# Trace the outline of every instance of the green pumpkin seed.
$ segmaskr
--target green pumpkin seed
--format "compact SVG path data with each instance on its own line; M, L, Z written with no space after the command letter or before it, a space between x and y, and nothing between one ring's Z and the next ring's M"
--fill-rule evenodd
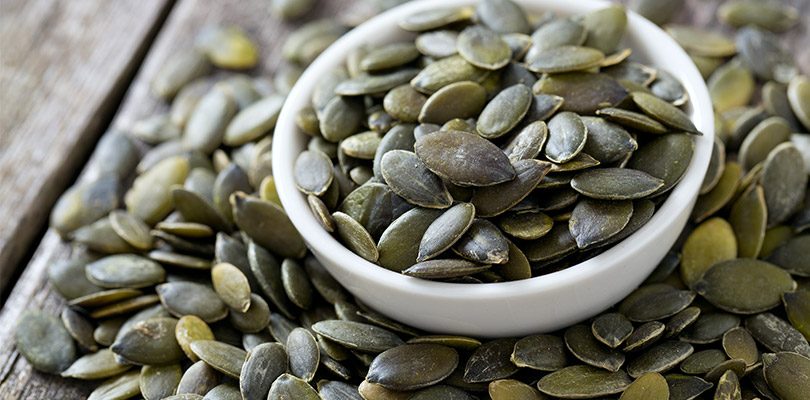
M232 95L232 90L228 87L221 84L215 86L202 97L189 117L182 139L183 145L187 148L201 151L206 154L210 154L221 144L227 125L237 112L237 105Z
M149 225L153 225L166 216L172 210L172 200L170 188L174 185L183 184L189 172L189 162L180 157L171 157L160 162L136 178L130 190L125 194L124 199L128 213L142 220Z
M269 202L245 196L241 193L237 193L231 196L231 203L233 207L235 223L259 245L281 256L296 258L302 257L306 250L306 246L301 236L297 232L284 211L279 207ZM275 228L269 231L263 228L271 225Z
M473 26L463 29L458 36L457 43L457 49L459 54L469 63L477 67L490 70L498 70L510 62L512 52L508 44L495 32L482 26Z
M789 81L787 91L787 95L790 106L796 118L798 118L806 129L810 129L810 81L806 75L798 75Z
M141 309L147 306L158 303L159 300L157 295L144 295L135 298L129 299L116 303L95 309L90 313L90 317L96 319L104 318L117 315L124 314Z
M174 97L189 83L200 77L208 74L212 68L203 54L195 49L190 50L173 53L162 65L153 77L150 83L150 87L153 94L159 98L168 100Z
M502 147L503 151L513 163L518 160L535 158L539 154L541 149L545 143L548 135L548 129L546 123L538 120L527 125L509 139L507 143Z
M366 379L370 382L375 383L392 390L415 390L432 385L444 379L451 374L458 364L458 355L454 349L436 344L411 344L397 347L387 350L376 357L370 366Z
M694 349L691 344L680 341L668 341L661 344L655 345L628 363L627 367L627 371L630 376L636 378L651 372L661 372L666 371L674 367L691 355Z
M296 328L290 334L287 339L286 348L289 355L289 364L292 374L307 382L312 380L317 369L320 358L318 346L313 335L307 330L303 328Z
M665 375L670 391L670 399L692 399L696 398L713 387L714 385L698 377L673 374Z
M289 374L284 373L280 376L272 383L267 398L269 400L297 399L308 400L315 400L320 399L320 397L315 389L310 386L307 382Z
M98 347L93 337L93 328L90 322L79 312L69 307L64 307L60 316L60 317L65 328L68 332L80 346L91 351L97 351Z
M737 51L734 41L722 33L712 30L682 25L667 25L666 30L681 46L691 54L710 57L725 57L734 55Z
M780 352L784 351L797 353L806 357L810 357L810 345L799 331L786 321L770 313L766 312L754 316L746 320L745 327L757 341L773 352Z
M162 282L165 278L165 270L158 264L148 259L138 256L130 254L124 254L105 257L86 266L87 278L96 285L107 288L141 288L154 285Z
M415 146L415 153L424 164L433 172L441 177L462 185L487 186L507 181L515 178L515 172L506 155L496 146L484 138L464 132L446 131L432 134L416 142Z
M808 180L808 176L801 153L793 143L784 143L775 147L768 155L763 168L761 183L767 208L768 226L771 227L785 220L801 206Z
M214 340L214 334L206 323L201 319L194 315L183 315L178 321L175 328L175 336L178 343L185 354L193 363L200 359L191 350L190 344L194 341L199 340Z
M308 277L302 266L294 260L289 258L282 261L281 268L281 279L284 290L288 298L297 306L303 309L309 309L313 301L313 289Z
M628 223L633 212L632 201L606 201L594 200L586 198L578 202L573 211L569 223L569 230L577 242L577 246L581 249L606 241L621 231Z
M278 343L261 343L248 352L240 377L240 388L241 394L247 398L260 397L264 397L269 390L273 382L287 370L288 358L284 346Z
M197 361L186 370L181 378L177 388L177 394L206 394L218 384L220 377L217 371L203 361Z
M343 81L335 87L335 93L341 96L357 96L371 94L381 93L408 82L416 77L420 70L412 68L404 68L397 70L373 75L361 74ZM323 119L321 125L321 130L325 135ZM322 112L322 119L324 114Z
M255 277L262 291L282 313L292 318L294 308L284 291L282 282L280 266L272 254L252 241L248 244L248 258L251 271Z
M469 203L459 203L446 211L433 222L426 230L420 241L419 252L416 261L420 262L435 257L451 247L455 242L459 240L470 227L473 222L475 214L475 207Z
M530 29L530 25L527 19L525 11L517 4L509 0L485 0L478 3L475 13L482 23L489 28L500 33L516 32L528 34Z
M528 196L546 174L551 167L550 163L529 159L516 161L513 165L516 175L513 180L491 186L483 187L476 189L470 202L475 206L475 213L480 217L491 217L499 215L507 211Z
M152 247L152 238L149 226L139 219L121 210L114 210L109 215L111 226L116 233L129 244L138 249L147 250Z
M478 264L470 261L458 259L433 259L417 263L402 271L403 274L426 279L444 279L464 276L481 272L490 268L492 266Z
M792 291L796 288L796 282L791 279L790 274L775 265L762 261L750 259L736 259L722 262L714 265L706 271L701 280L695 287L696 291L717 307L734 313L749 314L763 312L780 304L782 293Z
M444 8L440 9L428 10L412 14L399 21L399 26L403 29L416 32L433 30L457 22L468 20L473 14L473 9L469 8Z
M495 271L508 281L532 278L531 266L527 258L520 248L510 241L507 240L508 250L507 261L501 264L495 266Z
M529 110L532 100L531 90L528 86L521 84L516 84L505 89L498 93L486 106L481 113L477 121L477 129L484 138L496 138L505 134L517 125Z
M180 361L185 356L176 339L174 333L177 320L173 318L151 318L139 322L119 336L110 348L114 352L130 362L139 365L165 364Z
M326 400L361 400L364 398L360 396L357 386L339 381L320 381L318 384L319 395Z
M476 349L470 357L465 367L463 378L465 382L472 383L478 383L507 378L518 371L518 367L510 361L510 357L518 339L504 338L494 340L484 343Z
M390 150L382 157L380 168L383 176L393 191L411 203L424 207L435 208L445 208L451 205L452 199L443 182L427 168L413 152L402 150Z
M114 289L94 292L87 295L75 298L68 302L68 306L77 306L86 308L91 307L97 307L106 305L141 295L144 293L140 290L128 288L121 289Z
M196 340L191 343L191 349L200 359L213 368L222 373L233 378L238 379L244 364L247 354L244 350L238 348L222 342L211 340Z
M574 112L581 115L589 115L594 113L598 110L604 108L606 104L612 107L619 104L628 94L627 90L622 87L617 80L604 73L572 72L560 74L550 74L543 77L534 84L533 89L534 94L545 94L561 96L565 99L561 106L561 110Z
M213 65L223 68L236 69L245 69L254 67L258 61L258 52L256 46L253 42L240 28L234 27L216 27L202 30L195 39L195 46L202 51Z
M605 345L596 340L588 327L584 325L574 325L566 330L564 335L566 346L573 355L581 361L592 366L605 369L612 372L616 372L624 364L625 358L624 354Z
M606 53L613 53L616 49L619 43L624 37L627 25L627 18L625 10L622 6L612 6L589 13L584 16L584 24L588 33L585 45L591 47L598 49Z
M532 46L526 57L527 62L533 61L537 55L548 49L567 45L578 46L582 45L585 40L587 32L584 25L579 21L572 19L556 19L541 26L531 34Z
M108 346L112 344L118 332L126 320L122 317L118 317L105 320L100 322L93 332L93 338L97 344L104 346Z
M368 231L358 222L350 216L339 211L332 214L339 235L343 241L351 250L365 259L375 263L379 256L375 243Z
M719 379L715 393L715 399L732 399L741 398L741 389L738 375L733 371L726 371Z
M639 113L616 108L603 108L596 111L596 115L602 116L610 121L629 128L647 133L658 134L666 133L668 130L664 125L646 115Z
M507 240L496 226L492 222L482 219L475 219L466 231L457 242L452 245L452 250L465 259L479 263L486 264L502 264L508 261L509 253L509 246Z
M651 84L650 89L654 95L670 103L674 106L680 106L685 104L688 100L689 96L681 82L667 71L659 70L656 80Z
M620 400L637 399L642 399L646 398L655 399L661 399L670 398L670 389L665 378L660 374L656 372L651 372L638 377L621 395Z
M319 196L323 195L331 184L333 179L332 162L326 154L316 151L303 151L297 158L295 163L294 170L296 185L303 193Z
M715 187L710 191L704 195L699 196L692 213L692 217L696 222L700 222L717 212L730 202L739 186L740 180L742 176L742 168L737 162L730 161L725 164L720 179Z
M440 30L438 31L432 31L423 33L416 37L415 44L420 53L433 58L440 59L451 56L457 53L457 48L456 46L458 35L457 31L447 30Z
M633 92L631 97L636 105L646 114L652 117L667 126L674 129L694 133L699 133L690 118L681 110L669 103L653 95L641 92Z
M556 163L564 163L574 158L584 147L587 136L587 128L579 116L572 112L565 111L554 116L548 123L549 139L546 145L545 154L548 159Z
M378 353L403 344L402 340L396 335L385 329L363 323L351 321L331 320L327 320L318 322L312 325L312 329L317 333L350 349L366 352Z
M87 399L90 400L128 399L140 393L140 371L131 371L109 379L103 382L91 392Z
M590 398L620 393L626 389L632 382L627 373L621 370L615 372L611 372L585 365L575 365L553 372L545 376L538 381L537 386L541 392L551 396L563 398Z
M484 81L489 74L488 70L482 69L469 64L464 58L458 55L454 55L437 61L427 66L418 73L410 82L415 89L426 94L432 94L438 90L450 84L458 82L469 81L480 83Z
M728 331L723 335L722 342L722 346L729 358L734 359L739 359L744 361L747 367L751 367L759 361L759 353L755 341L748 331L741 327L737 327Z
M773 81L769 81L764 84L762 88L762 100L766 111L771 115L779 116L785 119L791 127L791 131L798 132L802 130L801 124L794 114L791 108L787 93L787 85Z
M670 318L666 325L665 337L671 337L678 334L697 320L701 313L701 309L696 306L690 306L679 312Z
M421 239L430 225L442 212L438 210L419 208L414 208L395 220L383 233L377 246L379 254L379 265L398 273L416 263Z
M539 400L543 399L542 395L534 388L522 382L512 379L503 379L490 382L487 388L488 393L491 399L496 400Z
M244 273L238 268L231 264L225 263L220 263L211 268L211 279L213 283L214 289L225 304L239 312L247 312L251 304L250 291L250 286Z
M648 347L662 337L665 330L665 324L657 321L651 321L636 327L629 337L625 340L625 344L623 348L623 352L629 352L638 351Z
M694 287L709 268L717 263L735 258L738 253L738 245L733 227L722 218L716 217L701 223L687 238L683 248L683 257L680 270L682 281L690 287Z
M726 147L723 141L717 136L715 136L711 158L707 171L700 189L699 194L704 195L710 192L718 184L723 173L726 161Z
M606 163L618 161L637 149L638 145L635 139L623 128L615 124L598 117L582 117L582 120L586 127L587 131L587 138L583 151L593 157L601 163Z
M806 291L798 291L791 293L785 293L781 296L783 301L787 315L792 325L803 334L806 338L810 337L810 314L807 312L810 308L810 294Z
M723 362L727 360L727 358L724 352L718 349L709 349L704 351L695 352L685 359L680 364L680 370L686 374L695 375L704 375ZM741 328L732 328L736 330Z
M235 310L231 310L229 317L230 324L239 331L247 333L253 333L261 331L268 326L270 318L270 311L268 306L264 299L260 296L255 294L250 295L251 300L249 309L243 313Z
M454 118L469 118L478 115L484 106L486 99L486 92L483 86L475 82L469 81L461 81L448 84L439 89L426 100L422 108L418 117L419 122L424 123L431 123L442 124Z
M794 353L786 352L780 352L773 354L766 353L762 355L763 363L763 369L766 381L771 389L782 399L799 399L806 395L810 387L806 378L810 369L810 359Z
M182 377L183 372L179 364L170 364L162 366L146 366L142 367L140 377L140 391L145 400L151 400L162 399L174 395L177 387Z
M374 159L375 153L380 142L381 138L378 132L371 131L365 132L353 135L340 142L340 149L347 155L356 158L368 160Z
M365 71L378 71L397 67L408 63L419 57L419 53L416 47L413 43L402 42L389 44L371 51L363 57L360 63L360 67Z
M721 339L723 334L729 330L739 326L740 322L740 318L734 315L722 312L707 312L700 315L695 323L686 328L678 337L685 342L696 344L706 344L715 342Z
M328 303L333 304L348 299L349 295L346 289L338 283L315 256L308 256L304 261L305 270L310 281L315 289Z
M386 94L383 102L383 106L386 112L394 118L404 122L416 122L427 98L409 85L401 85L391 90Z
M565 224L555 224L549 233L536 240L528 242L522 249L529 260L533 262L548 261L559 258L576 250L577 246L576 241Z
M739 250L739 256L743 258L756 258L760 251L764 239L767 217L767 210L763 193L762 188L758 186L749 190L736 200L731 210L729 220L734 228Z
M528 240L538 239L548 233L551 229L553 225L553 220L546 214L539 212L526 212L522 213L507 214L502 216L498 219L498 227L505 233L519 239Z
M605 60L605 54L597 49L588 47L564 45L547 49L536 55L528 66L529 70L536 73L557 73L579 71L586 70L599 65Z
M52 316L40 311L33 310L25 313L18 319L14 336L16 348L37 371L54 374L60 373L71 365L76 357L76 349L72 338L61 322Z
M79 297L89 295L96 292L102 291L104 289L89 281L84 273L85 269L86 261L82 259L69 259L51 263L48 266L48 277L52 287L67 300L72 300Z
M379 237L392 221L413 207L403 199L395 194L387 185L369 182L351 192L341 203L338 210L347 214L360 223L375 237Z
M211 323L222 319L226 317L228 311L225 305L214 290L207 286L201 284L190 282L171 282L156 286L156 290L164 307L173 315L180 317L187 315L194 315L206 322Z
M738 359L730 359L720 363L711 369L704 377L707 381L719 381L727 372L731 372L737 376L743 376L746 369L745 361Z
M588 154L581 152L569 161L561 164L552 164L550 171L556 173L578 171L600 165L600 162Z
M611 348L616 348L624 342L633 332L633 326L630 322L624 315L617 313L608 313L601 315L594 320L591 326L592 333L597 340Z
M723 4L717 9L717 17L724 23L737 27L753 24L763 28L778 31L787 29L796 24L799 17L798 10L790 5L784 4L775 4L756 1L736 1Z
M746 136L741 145L739 151L739 160L745 170L749 170L758 163L766 159L768 155L778 144L788 141L790 136L790 128L786 120L780 117L770 117L761 122Z
M572 188L586 196L597 199L610 200L624 200L642 198L655 192L664 185L663 181L641 171L622 168L602 168L578 173L571 181Z
M707 82L712 103L714 106L715 112L722 113L737 107L743 106L749 103L754 90L754 78L751 70L742 63L741 60L735 58L715 70Z
M419 344L423 343L444 345L445 346L454 348L461 351L471 351L481 345L480 341L471 337L448 335L423 335L421 336L413 337L406 342L409 344Z

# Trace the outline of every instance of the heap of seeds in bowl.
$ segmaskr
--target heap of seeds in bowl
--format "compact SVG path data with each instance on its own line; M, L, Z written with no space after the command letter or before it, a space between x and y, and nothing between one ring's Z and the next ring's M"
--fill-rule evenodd
M810 390L810 202L810 84L768 29L787 29L796 10L773 3L754 3L759 12L745 12L752 2L731 2L717 10L722 21L730 25L759 25L738 30L734 41L719 32L669 25L668 30L699 64L709 83L718 123L712 162L691 220L670 252L638 289L604 313L561 330L517 338L486 339L426 332L395 322L350 296L309 253L299 252L295 230L284 231L288 237L271 237L253 223L289 224L278 204L267 162L275 112L247 118L251 105L282 97L297 75L288 67L275 75L275 92L268 92L267 79L209 68L248 68L258 61L257 52L241 31L231 28L209 30L200 38L228 40L171 56L152 82L155 95L172 103L168 114L159 113L136 124L128 133L111 131L100 141L84 178L64 194L51 214L51 228L73 242L71 257L48 265L49 289L65 298L59 319L48 311L28 310L18 320L14 339L19 353L37 371L85 381L95 387L89 399L203 400L244 399L348 400L444 399L541 400L551 398L689 399L701 398L805 400ZM288 58L304 65L339 33L338 25L317 20L291 35ZM193 120L216 111L225 115L218 131L197 142ZM631 1L662 23L661 0ZM478 13L493 7L509 10L514 5L507 0L486 0ZM134 170L137 178L121 202L119 194ZM143 142L155 144L136 165ZM219 145L216 138L227 138L245 143ZM206 145L189 149L176 141ZM314 47L298 46L305 35ZM211 104L223 94L229 99L218 105ZM26 370L17 364L10 376Z
M691 134L700 134L686 113L679 108L689 101L682 85L670 73L632 61L632 49L620 47L628 24L624 8L616 6L574 17L541 15L535 32L519 6L498 7L484 1L475 13L472 8L437 9L408 16L398 24L416 39L356 49L341 66L322 78L312 95L312 105L298 112L299 129L313 137L295 163L295 179L320 223L358 255L385 268L415 277L463 282L485 282L523 279L559 270L595 256L642 227L684 175L696 147Z

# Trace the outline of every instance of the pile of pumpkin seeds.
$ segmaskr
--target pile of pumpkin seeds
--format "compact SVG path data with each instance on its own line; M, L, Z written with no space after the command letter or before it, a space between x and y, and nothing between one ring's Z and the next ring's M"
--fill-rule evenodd
M294 176L321 225L361 257L388 269L414 277L471 283L525 279L554 272L594 257L642 227L684 174L694 152L696 128L681 107L689 101L682 85L670 74L631 60L632 49L619 47L627 27L626 10L617 6L574 17L543 15L531 23L515 3L484 1L476 8L437 9L408 16L399 25L416 39L373 47L360 47L348 55L345 65L326 74L312 93L311 105L299 111L297 120L300 130L311 136L308 148L296 158Z
M754 31L771 38L750 57L743 57L751 27L739 29L733 51L704 57L721 66L710 77L715 107L761 84L761 104L746 101L717 114L717 140L710 170L693 217L679 241L642 286L607 312L561 331L518 338L483 339L423 332L389 319L351 297L305 249L279 204L268 165L274 104L295 74L278 73L272 93L266 79L218 71L210 77L211 68L247 68L258 60L254 44L239 29L221 27L201 34L197 50L174 54L152 81L155 95L172 101L170 112L147 118L127 133L112 131L104 136L93 157L92 182L78 184L64 194L52 212L51 227L73 243L72 258L49 265L50 286L68 300L59 319L35 309L20 317L15 336L18 350L37 371L100 383L91 399L399 399L536 399L561 398L682 399L698 398L796 400L810 393L810 240L810 192L807 181L810 167L810 94L807 76L802 76L766 30ZM735 26L750 23L770 29L787 28L761 19L764 13L732 12L730 3L721 7L719 17ZM750 63L765 58L779 60L770 79L761 77ZM484 1L477 12L513 9L509 0ZM120 204L120 193L135 169L137 176ZM143 142L157 144L138 161ZM791 15L791 8L777 8L773 15Z

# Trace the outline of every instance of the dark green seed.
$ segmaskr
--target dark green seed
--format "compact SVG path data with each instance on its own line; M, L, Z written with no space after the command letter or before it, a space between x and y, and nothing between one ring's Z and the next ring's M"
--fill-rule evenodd
M177 341L174 333L177 320L173 318L151 318L137 323L130 329L123 332L110 347L112 351L134 364L143 365L163 364L177 362L186 357Z
M611 348L616 348L624 342L633 332L633 325L624 315L617 313L608 313L598 316L593 322L591 326L591 330L595 338L606 345Z
M579 173L571 181L572 188L586 196L598 199L611 200L623 200L641 198L656 192L665 185L663 181L641 171L623 168L600 168Z
M694 349L689 343L678 341L668 341L649 348L636 358L627 364L627 371L630 376L636 378L651 372L661 372L666 371L674 367L691 355Z
M632 382L629 376L623 371L611 372L585 365L575 365L553 372L545 376L538 381L537 386L540 391L550 396L565 398L590 398L620 393L626 389Z
M329 320L318 322L312 325L312 329L317 333L350 349L368 352L378 353L399 345L403 344L402 340L394 334L387 330L373 325L350 321Z
M781 294L796 289L796 283L786 271L772 264L762 261L750 259L735 259L716 264L706 271L701 281L697 283L695 290L710 302L717 307L734 313L747 314L759 313L775 307L781 303Z
M474 351L467 363L464 372L464 381L470 383L476 383L487 382L507 378L518 371L518 367L509 360L518 339L503 338L494 340L484 343Z
M414 390L426 387L441 381L450 375L455 369L458 364L458 354L454 349L436 344L411 344L397 347L387 350L376 357L369 367L369 371L366 378L369 382L375 383L392 390Z

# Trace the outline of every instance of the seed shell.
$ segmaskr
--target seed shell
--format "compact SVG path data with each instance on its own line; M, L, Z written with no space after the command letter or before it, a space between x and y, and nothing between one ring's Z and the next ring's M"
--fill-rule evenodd
M471 64L477 67L492 70L498 70L510 62L512 52L508 44L495 32L483 26L478 25L466 28L459 33L456 44L458 53Z
M794 352L806 357L810 357L810 345L799 331L786 321L770 313L766 312L754 316L747 319L745 323L745 327L754 338L766 348L773 352Z
M576 113L565 111L554 116L548 123L549 138L545 150L545 154L548 159L558 164L567 162L574 158L584 148L587 137L587 129L581 118Z
M130 329L122 329L122 333L109 348L114 352L130 362L139 365L163 364L177 362L184 358L185 356L174 335L177 320L173 318L150 318L137 323Z
M213 368L222 373L238 380L245 361L247 353L243 350L234 346L222 342L211 340L198 340L191 343L191 349L200 359Z
M735 315L723 312L707 312L701 314L695 323L686 328L679 336L680 339L686 342L694 344L707 344L715 342L721 339L723 334L729 330L739 326L740 322L740 318Z
M566 346L573 355L581 361L592 366L605 369L612 372L616 372L624 364L625 358L624 354L597 341L588 327L584 325L574 325L566 330L564 335Z
M479 114L484 106L486 99L486 91L484 87L477 83L472 81L460 81L447 84L439 89L426 100L419 114L418 119L419 123L428 123L443 124L455 118L470 118Z
M693 345L680 341L668 341L649 348L643 353L628 363L627 367L627 371L630 376L636 378L652 372L663 372L673 368L693 353Z
M312 325L312 329L317 333L350 349L366 352L378 353L403 344L402 340L396 335L385 329L377 327L373 325L352 321L330 320L324 320L316 323Z
M621 370L615 372L611 372L585 365L575 365L553 372L538 380L537 387L541 392L550 396L565 398L590 398L620 393L626 389L632 382L627 373Z
M472 383L476 383L487 382L507 378L518 371L518 367L513 364L510 360L511 355L518 339L506 338L494 340L484 343L476 349L470 357L465 367L463 378L465 382Z
M696 291L717 307L734 313L747 314L759 313L780 305L782 293L795 290L796 282L792 280L790 274L775 265L762 261L751 259L738 259L721 262L709 268L695 287Z
M443 380L455 370L459 360L457 352L451 348L434 344L410 344L387 350L376 357L369 367L369 371L365 378L370 382L375 383L392 390L415 390L432 385Z
M478 118L476 127L478 132L484 137L490 139L502 136L514 128L522 120L529 110L532 102L532 92L530 88L523 84L517 84L504 89L495 96L483 109Z
M629 93L617 80L605 73L575 72L570 73L552 74L545 75L533 85L532 89L536 96L541 94L561 96L564 100L559 108L563 111L570 111L582 115L592 115L598 110L608 107L614 107L623 101ZM657 128L660 124L651 124L658 130L664 127ZM606 111L616 114L616 111Z
M515 179L495 185L477 188L473 194L471 202L475 207L475 214L480 217L493 217L502 214L517 204L532 192L551 168L552 164L532 159L515 161L512 165L516 173Z
M390 150L382 157L380 167L383 177L393 191L411 203L422 207L435 208L446 208L452 204L452 197L442 181L425 166L415 153L403 150Z
M571 181L572 188L584 195L595 199L612 200L624 200L642 198L655 192L664 186L664 182L644 172L636 170L623 168L602 168L578 173Z
M620 232L630 220L633 213L633 206L631 201L611 201L597 200L585 198L576 204L569 221L569 230L577 242L577 246L581 249L606 241Z

